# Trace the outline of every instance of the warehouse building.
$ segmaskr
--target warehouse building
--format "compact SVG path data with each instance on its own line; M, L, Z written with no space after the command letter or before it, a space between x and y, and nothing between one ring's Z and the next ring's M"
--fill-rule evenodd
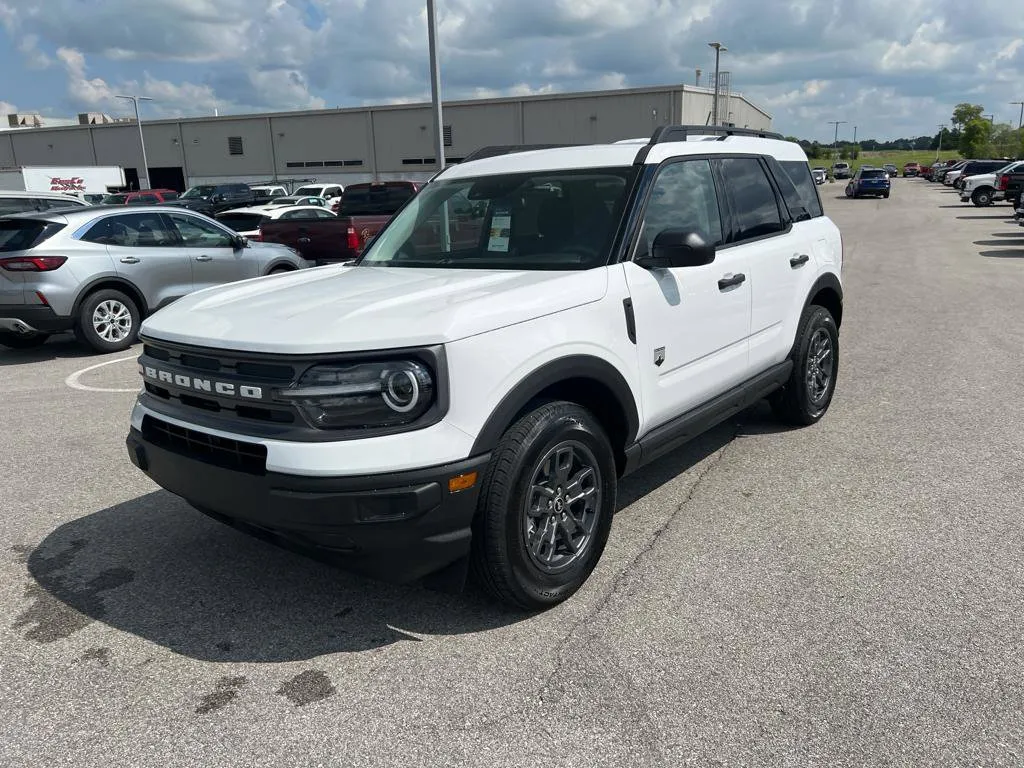
M279 179L331 181L344 184L375 180L428 178L436 169L430 104L412 104L229 116L142 121L151 186L180 189L194 184L227 181L255 182ZM556 143L593 143L648 136L661 124L709 124L715 94L708 88L679 85L621 90L446 102L444 106L444 137L446 160L453 163L481 146ZM0 133L0 167L38 166L114 165L124 167L130 186L137 186L142 159L136 122L97 120L92 113L83 115L79 125L60 127L22 127L15 115L10 129ZM720 94L719 121L742 127L770 129L771 116L738 93Z

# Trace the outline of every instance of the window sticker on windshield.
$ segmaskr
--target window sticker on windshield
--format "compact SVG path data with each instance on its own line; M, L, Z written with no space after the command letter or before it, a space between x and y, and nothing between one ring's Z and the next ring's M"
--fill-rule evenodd
M497 208L492 217L487 250L493 252L508 252L511 232L511 210L508 208Z

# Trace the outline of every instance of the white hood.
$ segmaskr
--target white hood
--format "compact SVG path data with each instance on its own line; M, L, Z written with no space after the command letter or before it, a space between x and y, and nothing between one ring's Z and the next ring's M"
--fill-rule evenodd
M156 313L145 321L141 332L152 337L190 345L287 354L303 354L384 349L446 343L562 311L602 299L607 289L607 269L566 272L540 271L508 271L332 266L234 283L193 293Z

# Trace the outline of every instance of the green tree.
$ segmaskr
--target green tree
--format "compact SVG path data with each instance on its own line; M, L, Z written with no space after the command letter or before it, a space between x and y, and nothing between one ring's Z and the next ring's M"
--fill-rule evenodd
M951 118L951 122L954 130L963 130L969 122L981 118L985 108L982 105L966 103L959 103L954 109Z
M1018 156L1021 150L1021 138L1018 131L1007 124L998 124L992 128L989 144L985 148L985 153L988 157L999 158L1010 158Z
M969 121L964 127L960 138L958 150L961 156L968 159L982 157L992 138L993 126L988 120L979 117Z

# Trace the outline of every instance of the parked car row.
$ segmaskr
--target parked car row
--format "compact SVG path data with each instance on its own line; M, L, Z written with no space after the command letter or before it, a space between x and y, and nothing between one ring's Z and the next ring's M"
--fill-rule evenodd
M959 190L961 203L969 202L979 207L986 207L1001 201L1006 201L1015 208L1020 205L1022 180L1024 176L1024 160L994 159L948 160L922 169L921 176L931 182L936 182Z

